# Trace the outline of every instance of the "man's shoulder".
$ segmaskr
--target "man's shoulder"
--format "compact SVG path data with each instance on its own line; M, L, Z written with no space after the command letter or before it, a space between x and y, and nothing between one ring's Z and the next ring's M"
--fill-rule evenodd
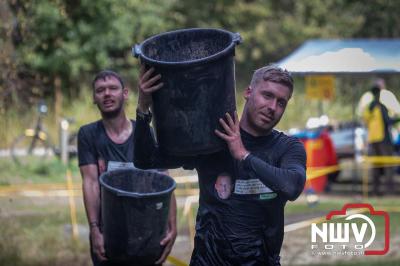
M97 120L97 121L92 122L84 125L80 127L79 131L79 135L89 135L93 133L98 133L100 128L101 128L101 120Z
M100 126L101 120L97 120L97 121L92 122L81 126L80 128L84 130L89 130L94 128L98 128Z
M275 138L282 140L291 141L299 141L298 138L295 137L287 134L285 132L275 129L273 130L273 134L275 134Z
M273 132L277 141L280 145L284 145L288 147L296 146L298 145L303 146L303 145L299 139L297 137L289 135L281 131L275 129Z

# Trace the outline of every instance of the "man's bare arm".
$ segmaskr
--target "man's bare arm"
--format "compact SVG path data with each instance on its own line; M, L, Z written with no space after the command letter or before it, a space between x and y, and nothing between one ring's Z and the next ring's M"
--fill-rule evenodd
M93 251L96 255L101 261L106 260L105 253L103 236L100 230L100 191L100 187L98 179L98 172L96 164L90 164L79 167L83 180L82 184L84 204L90 229L90 235L92 243L92 247Z
M167 258L167 257L170 253L174 244L177 235L176 214L177 214L176 207L177 209L175 194L173 193L171 197L168 221L168 225L167 232L165 238L161 240L161 245L164 246L164 250L161 256L157 261L156 264L160 264L164 262Z

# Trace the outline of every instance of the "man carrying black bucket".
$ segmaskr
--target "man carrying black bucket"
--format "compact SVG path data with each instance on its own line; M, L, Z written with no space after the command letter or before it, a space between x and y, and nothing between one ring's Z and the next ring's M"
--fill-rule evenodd
M83 190L84 202L90 230L91 256L94 265L116 265L107 260L102 231L100 210L101 208L99 176L104 172L121 168L134 168L134 153L133 134L136 122L127 118L125 113L124 106L125 102L128 98L128 90L124 85L122 78L116 73L108 70L104 70L97 74L92 82L93 92L93 100L99 109L102 117L102 119L92 123L82 126L79 131L78 138L78 152L80 169L83 180ZM168 222L169 227L165 238L160 242L165 247L162 255L156 264L164 262L171 250L177 234L176 225L176 201L174 196L172 196Z
M237 115L233 118L228 114L220 122L222 129L214 132L221 138L226 141L228 149L212 154L181 158L164 155L151 136L149 124L151 116L149 109L151 102L151 93L159 89L161 85L159 75L153 75L154 69L146 71L142 68L140 76L137 123L134 139L135 147L135 164L144 168L164 167L169 168L183 166L196 168L199 176L200 195L196 226L195 246L191 260L191 265L280 265L280 250L282 245L284 232L284 206L288 200L294 201L303 190L306 177L306 155L303 145L297 140L273 129L279 122L292 95L293 81L288 72L273 66L267 66L256 71L249 86L244 92L245 104L242 117L239 122ZM221 173L232 181L232 193L226 193L222 196L216 191Z

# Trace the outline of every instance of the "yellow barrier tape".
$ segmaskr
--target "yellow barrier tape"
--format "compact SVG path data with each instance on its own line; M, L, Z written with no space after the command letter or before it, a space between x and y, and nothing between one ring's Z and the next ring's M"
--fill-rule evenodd
M284 231L285 233L293 231L311 226L311 224L316 223L318 224L327 221L326 219L326 215L318 217L317 217L290 224L284 226ZM345 215L343 216L347 216L353 214L364 213L368 211L368 209L362 208L358 209L356 209L347 211ZM341 215L339 216L334 216L333 219L338 219L344 217Z
M363 167L364 168L384 167L382 166L390 167L400 165L400 156L362 156L360 161L364 164ZM319 167L308 167L307 170L307 180L311 180L320 176L326 175L335 172L336 172L343 168L339 165L333 165L335 166ZM367 163L374 164L372 165L364 165Z
M188 264L172 256L168 256L167 258L167 262L168 261L174 265L179 266L188 266Z
M26 187L23 185L19 185L19 187L14 186L12 187L4 187L0 186L0 197L8 197L10 196L15 197L19 196L26 197L32 196L30 197L69 197L69 191L72 190L74 191L74 197L78 197L82 196L82 188L76 186L78 185L74 184L72 189L68 189L64 185L63 187L57 186L44 186ZM177 197L183 197L199 195L199 188L186 189L182 188L177 188L174 192Z
M198 182L198 178L197 175L193 175L189 176L179 176L173 177L176 183L181 184L191 183L195 183Z
M0 186L0 196L9 195L13 193L28 191L38 191L43 192L55 190L66 191L73 190L77 191L81 191L82 187L81 183L75 184L71 184L69 188L67 184L61 184L50 183L46 184L20 184L16 185ZM334 166L324 167L315 167L307 169L307 180L313 179L323 175L338 171L340 168L338 164ZM184 196L199 195L199 188L186 188L182 189L178 188L174 191L177 196ZM186 184L190 183L197 182L197 176L183 176L181 177L175 177L178 184Z
M361 160L365 163L389 165L400 165L400 156L362 156Z
M316 167L308 168L307 171L306 176L307 174L307 180L311 180L321 176L326 175L330 173L336 172L340 170L340 166L338 165L333 165L335 166L321 167Z
M362 188L363 198L368 198L368 194L369 176L369 168L364 166L362 170Z
M174 192L176 196L190 196L199 195L199 189L197 188L176 188Z
M43 197L41 198L48 197L68 197L70 192L66 189L64 190L51 190L47 191L33 190L21 190L17 192L4 192L0 190L0 197L10 197L14 198L23 197ZM80 191L75 191L74 193L74 197L82 197L82 192Z
M68 196L69 200L70 213L72 229L72 233L75 240L78 240L78 233L79 235L77 223L76 209L74 197L73 183L70 170L68 169L66 173L67 185L69 194L68 192Z
M398 207L375 207L375 209L380 210L382 210L388 212L400 212L400 208Z
M284 231L285 233L293 231L304 228L309 226L313 223L321 223L326 221L326 216L327 215L314 218L308 219L298 222L290 224L284 226ZM375 211L376 210L380 210L390 212L400 212L400 208L399 207L381 206L374 206ZM368 212L368 209L363 208L359 208L361 209L353 210L346 212L346 216L351 215L349 214L363 213ZM341 216L334 216L333 219L337 219L342 217Z
M51 190L64 190L68 189L68 188L67 184L47 183L49 184L17 184L4 186L0 186L0 191L9 192L16 192L30 190L48 191ZM70 187L74 190L81 190L82 188L80 182L79 184L75 184Z
M0 196L6 196L11 195L14 193L30 191L41 192L45 191L58 190L63 191L68 190L82 191L81 183L70 185L73 187L68 187L64 184L51 184L30 184L16 185L0 186ZM367 169L375 167L391 166L400 165L400 156L364 156L360 159L363 164L362 169ZM325 175L336 172L344 168L340 165L332 165L334 166L320 167L308 167L306 175L308 181L319 177ZM174 191L177 196L185 196L198 195L200 189L196 188L186 188L182 189L178 188ZM174 177L174 178L178 184L182 184L197 183L197 175L193 175L189 176L184 176ZM363 183L368 182L364 173Z

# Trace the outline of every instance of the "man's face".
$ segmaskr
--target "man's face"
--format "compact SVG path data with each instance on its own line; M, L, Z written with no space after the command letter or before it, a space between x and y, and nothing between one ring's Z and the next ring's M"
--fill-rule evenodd
M232 182L230 176L224 175L219 175L217 179L215 184L215 188L218 194L218 196L222 199L228 199L232 191Z
M244 99L246 99L245 112L245 119L247 120L247 124L250 128L252 132L258 135L264 135L270 132L279 121L283 115L288 102L292 94L290 89L286 86L275 82L266 81L258 83L254 88L249 87L245 91Z
M119 114L123 107L124 102L128 96L128 89L123 89L121 84L118 79L112 76L108 76L105 80L101 79L97 80L94 85L94 93L93 91L94 102L98 107L103 116L108 117L113 117Z

